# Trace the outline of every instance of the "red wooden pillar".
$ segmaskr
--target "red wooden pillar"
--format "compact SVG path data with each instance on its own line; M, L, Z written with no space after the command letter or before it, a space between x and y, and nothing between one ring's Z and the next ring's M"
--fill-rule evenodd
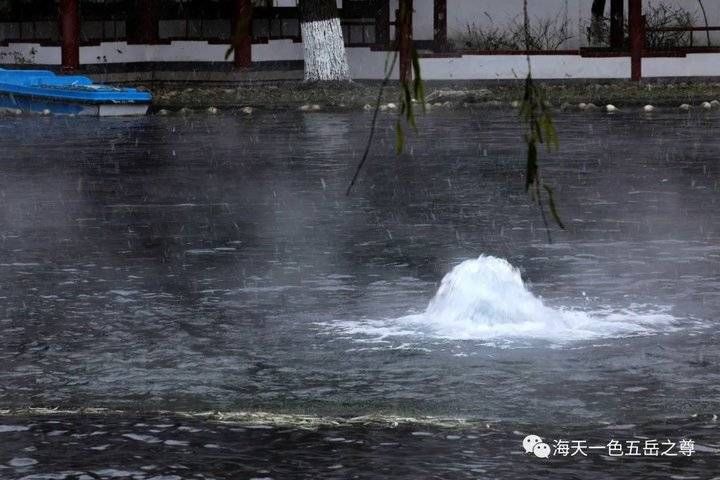
M413 33L412 21L413 11L413 0L400 0L397 23L398 33L399 66L400 80L406 82L412 81L412 55Z
M61 60L62 70L66 72L71 72L79 68L79 48L80 26L79 17L78 0L60 0L59 6L61 37Z
M631 64L631 79L634 81L640 81L642 77L642 58L645 40L645 18L642 13L642 0L629 0L629 18L630 42Z
M250 67L252 62L252 0L234 0L233 19L233 29L234 67L239 68Z
M149 44L156 44L159 39L158 7L156 0L138 0L137 5L137 21L138 21L135 39L138 43Z
M611 0L610 7L610 47L616 49L620 49L623 47L624 39L624 0Z
M434 46L436 50L441 51L447 50L448 43L447 40L447 0L434 0Z

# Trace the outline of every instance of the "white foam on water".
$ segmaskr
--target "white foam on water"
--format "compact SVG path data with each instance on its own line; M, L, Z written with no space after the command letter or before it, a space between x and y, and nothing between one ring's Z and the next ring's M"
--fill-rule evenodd
M142 442L149 443L160 443L161 441L159 438L149 435L136 434L132 433L124 434L122 436L130 439Z
M672 330L675 318L662 308L614 309L583 311L549 307L526 287L518 270L505 260L490 256L481 256L477 259L465 260L444 277L437 292L423 313L385 321L335 322L325 325L352 336L360 335L387 342L390 337L422 336L438 339L461 340L478 340L497 345L518 340L541 340L559 344L576 341L650 334Z
M34 459L25 457L17 457L11 459L8 463L9 466L21 468L22 467L26 467L34 465L38 463L38 461Z
M0 425L0 433L13 432L19 432L31 430L29 426L17 425Z

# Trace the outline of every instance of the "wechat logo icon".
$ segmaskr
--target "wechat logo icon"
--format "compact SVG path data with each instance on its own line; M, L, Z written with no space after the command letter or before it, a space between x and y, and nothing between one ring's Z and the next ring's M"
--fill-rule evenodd
M534 454L537 458L549 458L551 451L550 446L542 441L542 438L536 435L529 435L524 438L522 443L524 449L526 453L530 453Z

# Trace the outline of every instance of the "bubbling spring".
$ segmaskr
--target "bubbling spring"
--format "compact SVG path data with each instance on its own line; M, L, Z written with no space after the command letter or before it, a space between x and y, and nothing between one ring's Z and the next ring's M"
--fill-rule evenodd
M393 337L418 337L439 339L488 341L493 344L507 345L535 341L545 341L556 345L576 341L652 334L673 330L676 319L667 312L668 308L658 307L638 309L609 307L587 311L576 308L554 307L545 304L543 299L533 294L524 283L519 271L504 259L483 255L478 258L466 260L456 266L443 278L439 288L424 312L383 321L367 320L356 322L336 322L333 327L354 335L368 336L383 340Z

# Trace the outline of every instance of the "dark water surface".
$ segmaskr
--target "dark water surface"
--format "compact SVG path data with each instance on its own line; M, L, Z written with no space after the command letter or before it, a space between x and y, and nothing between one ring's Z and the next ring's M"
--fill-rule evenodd
M553 186L567 231L553 230L550 245L540 213L524 192L522 137L514 111L429 113L405 156L395 157L392 117L383 119L373 157L350 198L343 194L364 146L370 116L361 114L152 117L132 119L3 118L0 122L0 411L0 478L217 478L710 478L720 470L720 357L717 314L720 310L719 117L681 114L635 115L558 114L561 152L542 156L542 175ZM501 313L503 304L519 303L493 275L463 278L466 291L492 299L481 320L405 317L423 312L445 274L463 261L483 255L503 258L519 268L531 291L551 308L532 335L518 334L518 324ZM587 457L537 459L523 453L521 441L528 432L550 439L571 438L599 444L614 440L693 439L697 447L694 456L615 458L596 450ZM185 417L179 411L265 412L261 426ZM39 415L25 407L102 407L136 413ZM272 415L303 414L323 420L309 431ZM361 414L381 420L366 424L345 421Z

